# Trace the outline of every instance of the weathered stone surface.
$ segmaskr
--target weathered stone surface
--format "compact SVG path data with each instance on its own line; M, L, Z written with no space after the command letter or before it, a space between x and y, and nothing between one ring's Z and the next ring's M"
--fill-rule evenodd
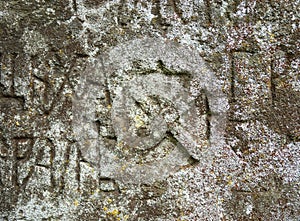
M300 220L300 174L299 170L300 154L300 87L299 70L300 32L299 1L215 0L125 0L71 0L63 1L29 0L0 1L0 220Z

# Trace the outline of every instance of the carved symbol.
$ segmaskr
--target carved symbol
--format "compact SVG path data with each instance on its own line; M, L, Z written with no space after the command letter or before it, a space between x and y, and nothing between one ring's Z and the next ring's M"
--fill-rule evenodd
M15 173L12 178L15 185L16 186L20 186L24 188L29 180L34 170L34 166L33 162L30 162L30 158L32 154L32 150L34 141L33 138L27 137L23 137L19 138L15 138L13 141L14 151L14 156L15 160L14 165L14 170L13 172Z
M73 101L74 119L74 130L81 145L82 156L100 169L99 177L107 177L129 182L152 182L167 176L172 172L188 164L191 158L194 162L201 159L201 153L208 147L222 141L221 136L223 128L221 124L225 121L224 114L228 108L226 96L222 94L217 80L212 72L207 69L200 56L195 52L179 45L165 42L158 39L143 39L130 41L111 50L107 56L102 58L102 64L97 63L83 74L82 84L78 86L77 95ZM102 129L110 125L113 129L110 139L115 139L109 147L106 142L108 135L103 136ZM108 89L110 93L110 102L102 102L100 106L95 101L100 100L104 101ZM198 99L204 106L200 108L196 105ZM106 122L105 118L111 118ZM202 112L202 108L207 110Z

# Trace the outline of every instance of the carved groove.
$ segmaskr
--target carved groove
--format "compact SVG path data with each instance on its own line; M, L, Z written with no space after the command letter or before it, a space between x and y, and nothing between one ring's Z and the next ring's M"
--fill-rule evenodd
M211 7L211 4L210 0L205 0L205 4L207 15L207 19L208 25L209 27L212 23Z
M157 16L157 22L159 26L162 26L163 24L162 20L161 9L160 0L154 0L154 7L152 9L152 13Z
M56 153L54 144L53 143L51 139L47 138L47 142L49 143L50 149L50 177L51 187L53 191L56 187L56 183L54 175L55 171L54 170L54 161Z
M77 11L77 4L76 0L73 0L72 3L73 9L76 13Z
M230 55L231 59L231 68L230 83L230 93L231 101L234 102L235 100L235 77L236 79L235 72L235 68L234 55L232 54Z
M276 98L276 91L275 80L274 65L274 60L272 60L271 63L270 67L271 67L270 81L270 85L271 99L271 104L274 105L274 102Z
M80 186L81 180L80 176L81 170L80 164L81 154L80 149L78 145L76 145L77 152L76 153L76 166L75 170L76 174L75 176L77 183L77 191L80 191Z
M63 168L63 170L61 174L60 185L60 191L63 191L65 188L65 179L67 171L67 169L70 163L70 158L71 146L72 145L68 144L64 157Z
M207 96L205 92L204 94L205 94L204 104L205 102L206 114L206 126L207 124L206 137L208 141L210 141L211 135L211 126L210 119L212 114L210 108L209 101Z
M181 1L177 2L179 0L169 0L170 4L172 7L177 16L180 18L184 25L185 24L188 22L183 18L183 12L178 5L181 3L179 2Z

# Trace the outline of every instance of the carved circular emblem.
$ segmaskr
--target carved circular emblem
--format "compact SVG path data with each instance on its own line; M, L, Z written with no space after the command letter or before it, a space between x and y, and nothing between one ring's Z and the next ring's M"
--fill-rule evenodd
M195 163L201 159L201 153L212 145L222 144L222 131L228 104L226 97L221 91L220 85L214 75L207 67L197 52L174 43L152 38L144 39L137 39L111 49L108 53L100 58L83 73L73 101L74 131L78 140L83 158L98 167L100 176L120 180L124 182L151 182L165 177L183 167Z

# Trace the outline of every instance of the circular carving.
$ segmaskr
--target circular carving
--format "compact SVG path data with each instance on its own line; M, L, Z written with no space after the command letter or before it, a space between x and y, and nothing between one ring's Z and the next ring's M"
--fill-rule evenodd
M192 158L194 162L201 159L201 152L211 145L215 145L222 140L222 125L227 107L227 102L214 75L205 65L198 53L177 44L148 38L130 41L114 48L93 65L85 72L78 87L77 99L74 99L74 130L77 135L83 157L98 166L101 176L120 179L126 182L148 182L162 178L182 166L189 164Z

